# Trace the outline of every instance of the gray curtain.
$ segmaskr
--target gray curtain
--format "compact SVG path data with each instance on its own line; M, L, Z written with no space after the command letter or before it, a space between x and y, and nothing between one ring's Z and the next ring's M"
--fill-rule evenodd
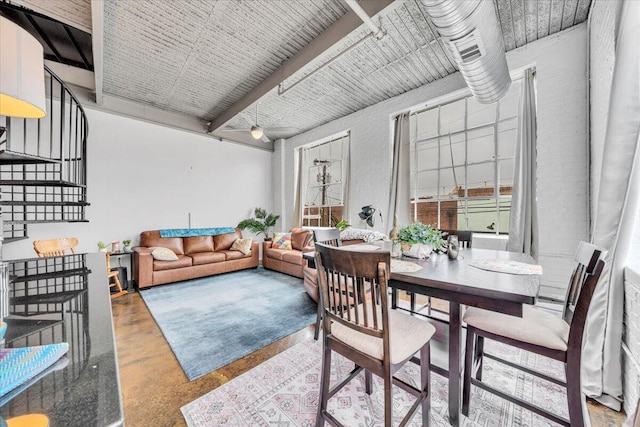
M350 193L349 189L350 183L351 156L351 148L350 131L347 136L347 153L346 160L344 168L343 187L344 191L343 198L343 208L342 219L349 221L350 215L350 206L349 199Z
M621 408L618 398L622 395L622 376L621 353L624 292L623 271L630 247L634 224L634 218L638 211L640 188L640 171L638 165L638 144L640 133L640 52L637 45L640 38L640 1L626 1L623 6L617 40L616 51L599 190L593 227L592 242L608 251L605 259L606 265L593 297L587 319L582 364L582 384L584 393L615 409Z
M535 70L527 69L523 79L519 109L519 125L515 164L513 191L511 205L509 236L507 250L515 252L526 253L537 259L538 245L538 226L536 192L536 122Z
M301 227L303 224L302 217L304 213L304 200L305 188L304 181L306 166L306 151L303 147L298 149L297 174L294 201L294 209L292 221L292 227L297 228Z
M409 161L410 113L406 112L396 117L395 121L391 179L389 204L387 217L392 224L392 228L389 233L390 237L399 226L398 222L401 224L406 224L411 222L409 207L410 198L409 183L410 178Z

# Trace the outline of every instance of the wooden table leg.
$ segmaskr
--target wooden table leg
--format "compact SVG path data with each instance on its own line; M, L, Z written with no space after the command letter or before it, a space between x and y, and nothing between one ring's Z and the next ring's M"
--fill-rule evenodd
M452 426L459 426L461 394L461 351L462 347L461 334L461 312L459 303L450 302L449 325L449 419Z

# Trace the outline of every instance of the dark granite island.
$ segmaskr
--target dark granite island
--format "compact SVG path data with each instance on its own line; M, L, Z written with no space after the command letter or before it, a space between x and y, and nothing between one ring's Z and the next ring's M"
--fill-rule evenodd
M5 261L9 263L10 281L10 314L5 320L8 326L5 347L21 347L62 342L69 342L69 351L63 358L34 380L0 398L0 416L6 419L25 414L42 413L49 417L51 427L64 426L120 426L124 422L109 292L106 275L106 261L103 253L94 253L45 258Z

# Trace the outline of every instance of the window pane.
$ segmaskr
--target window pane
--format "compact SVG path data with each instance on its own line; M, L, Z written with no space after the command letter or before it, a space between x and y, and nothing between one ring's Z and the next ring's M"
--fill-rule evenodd
M495 230L497 221L496 208L496 200L492 198L483 198L485 199L469 200L468 203L468 229L479 232L490 232Z
M415 158L417 163L416 166L419 170L434 169L438 169L438 150L437 139L429 141L416 144L416 151Z
M467 152L468 158L468 163L472 164L486 161L490 161L494 159L495 146L494 137L494 126L489 126L474 130L472 130L467 132L468 144Z
M464 99L441 106L440 109L440 135L445 135L451 132L461 131L465 129L465 100Z
M458 167L454 168L444 168L440 170L440 179L439 186L440 190L439 194L440 200L451 199L465 196L464 195L464 184L465 180L464 171L464 167Z
M450 136L448 135L440 138L440 167L448 167L464 165L465 161L465 137L464 133L459 133Z
M512 190L513 183L514 167L515 159L510 159L508 160L503 160L498 162L499 172L499 178L500 194L511 194Z
M480 104L472 97L467 98L468 118L468 128L471 128L482 125L495 122L495 118L496 110L495 104Z
M519 113L519 105L520 91L521 81L517 80L513 81L509 90L505 95L499 102L499 107L500 121L512 117L518 117Z
M419 172L417 175L417 185L416 192L411 195L416 194L419 200L433 199L437 198L438 182L438 171L428 171L424 172Z
M500 122L498 125L498 149L499 157L503 159L508 158L515 157L515 150L517 138L518 122L518 118L512 118Z
M501 233L508 233L509 231L510 212L511 204L511 195L507 195L505 196L500 196L499 201L499 214L498 231Z
M429 138L437 136L438 128L438 113L437 109L432 109L419 113L415 115L416 125L417 132L416 130L415 140L418 141ZM412 125L412 129L414 128Z
M468 166L467 173L467 179L468 197L477 197L492 196L494 193L494 177L495 175L493 162L483 164Z

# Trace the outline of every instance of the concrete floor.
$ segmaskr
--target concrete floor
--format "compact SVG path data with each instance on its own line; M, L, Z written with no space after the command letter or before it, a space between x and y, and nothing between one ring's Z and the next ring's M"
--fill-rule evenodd
M125 424L129 427L140 427L152 425L157 427L170 426L186 426L180 407L192 401L301 341L313 336L314 326L312 325L220 369L191 382L187 379L169 346L142 299L138 293L130 293L112 300L112 306L125 419ZM588 402L593 427L620 426L624 420L624 415L610 410L594 402Z

